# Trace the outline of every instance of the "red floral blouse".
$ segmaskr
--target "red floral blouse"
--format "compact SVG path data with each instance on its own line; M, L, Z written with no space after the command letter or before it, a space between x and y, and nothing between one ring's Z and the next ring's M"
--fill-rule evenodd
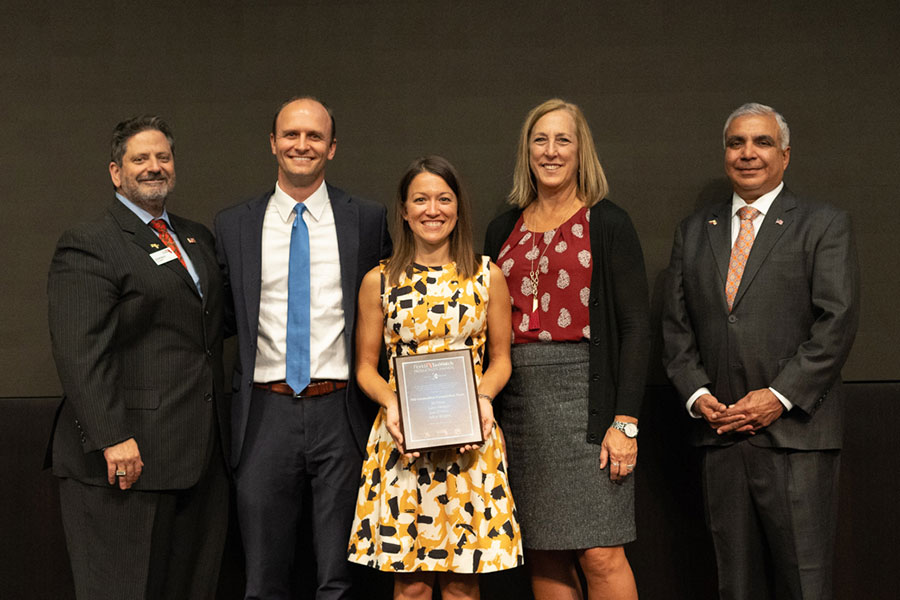
M541 233L527 230L521 215L498 256L498 264L507 280L512 302L513 343L525 343L539 341L577 341L590 338L589 314L588 309L592 268L589 232L589 210L582 208L556 229ZM535 301L532 273L537 281L537 301Z

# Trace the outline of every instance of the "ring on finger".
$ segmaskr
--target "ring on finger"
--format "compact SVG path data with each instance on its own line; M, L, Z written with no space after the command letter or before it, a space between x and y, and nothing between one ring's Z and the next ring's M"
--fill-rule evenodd
M123 477L127 475L127 471L123 469L118 469L115 474L119 477Z

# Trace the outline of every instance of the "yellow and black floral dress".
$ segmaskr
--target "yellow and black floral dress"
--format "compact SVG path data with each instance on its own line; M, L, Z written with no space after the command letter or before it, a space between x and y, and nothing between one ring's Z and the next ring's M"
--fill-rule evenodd
M498 427L478 450L461 454L454 448L423 453L418 459L407 461L399 452L385 425L385 410L380 409L369 438L348 552L348 560L388 572L445 571L460 573L483 573L512 568L523 563L521 540ZM471 348L476 379L480 381L485 348L490 280L490 258L484 257L479 271L471 278L461 282L454 263L440 267L413 267L411 274L403 275L397 285L383 290L382 301L385 317L384 336L390 359L394 356ZM392 364L390 383L396 390Z

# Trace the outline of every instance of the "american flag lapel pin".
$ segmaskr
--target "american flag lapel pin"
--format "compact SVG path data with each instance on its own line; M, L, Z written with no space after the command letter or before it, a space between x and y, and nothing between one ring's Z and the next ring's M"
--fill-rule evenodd
M780 218L779 218L775 221L778 226L779 224L779 226L784 224L783 220Z
M187 242L192 244L196 243L196 242L195 238L191 237L188 237L187 240Z

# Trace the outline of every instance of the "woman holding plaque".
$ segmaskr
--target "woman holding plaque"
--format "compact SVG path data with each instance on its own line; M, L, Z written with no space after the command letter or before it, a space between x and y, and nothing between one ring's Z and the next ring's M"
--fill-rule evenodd
M435 581L439 580L443 598L479 598L478 574L512 568L522 563L521 539L506 474L504 453L499 429L495 426L491 402L510 376L510 296L502 273L488 258L475 255L471 239L471 210L453 165L439 156L415 159L401 179L393 220L394 255L365 275L360 289L357 325L357 379L362 390L381 406L370 434L349 547L349 560L395 574L394 598L430 598ZM469 349L476 383L482 443L425 451L408 451L404 445L393 358ZM388 382L377 371L382 347L387 347L391 371ZM486 353L491 362L483 371Z
M634 578L621 544L635 540L633 470L637 462L637 419L644 392L649 346L648 289L641 247L628 214L605 197L609 189L586 121L578 106L554 98L531 110L521 130L510 202L516 207L492 221L486 235L485 250L500 266L511 288L513 333L512 376L500 398L509 458L509 478L514 489L536 599L582 598L577 569L583 571L589 598L638 598Z

